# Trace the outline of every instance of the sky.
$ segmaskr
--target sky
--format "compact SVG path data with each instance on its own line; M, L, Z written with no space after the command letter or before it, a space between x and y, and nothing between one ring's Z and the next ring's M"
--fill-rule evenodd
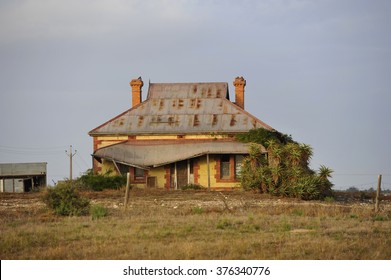
M335 189L376 187L378 174L382 174L382 188L391 189L391 109L391 38L389 29L391 25L391 1L387 0L257 0L237 1L225 0L184 1L174 0L81 0L0 0L0 163L19 162L47 162L49 185L69 177L69 157L65 151L78 150L73 159L73 176L77 177L91 167L92 139L87 132L131 107L130 80L141 76L145 82L143 92L147 93L147 82L228 82L232 100L234 94L233 81L236 76L243 76L247 82L245 93L245 109L277 130L292 135L294 140L311 145L314 152L310 167L317 170L322 164L334 170L332 180Z

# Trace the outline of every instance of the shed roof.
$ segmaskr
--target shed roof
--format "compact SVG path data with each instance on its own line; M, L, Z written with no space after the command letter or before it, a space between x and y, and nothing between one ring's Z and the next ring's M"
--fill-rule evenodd
M147 169L187 159L196 157L207 154L248 154L249 144L228 140L221 141L209 140L196 140L192 141L172 140L158 141L148 140L142 141L128 141L102 148L97 150L93 155L94 157L99 159L103 158L127 165Z
M273 129L229 100L228 83L216 82L214 83L150 83L148 91L147 99L143 102L119 115L89 132L91 136L106 135L127 135L150 134L174 134L223 133L236 133L245 132L255 128L260 128Z
M45 162L38 162L36 163L1 163L0 166L0 177L13 176L17 176L42 175L46 174L47 170L47 163Z

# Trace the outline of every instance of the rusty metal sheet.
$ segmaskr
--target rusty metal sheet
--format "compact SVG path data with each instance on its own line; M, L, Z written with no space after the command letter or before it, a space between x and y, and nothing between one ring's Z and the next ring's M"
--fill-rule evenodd
M171 163L208 154L248 154L248 144L234 141L195 140L193 141L167 140L156 141L152 140L147 140L143 141L129 141L102 148L96 151L93 155L96 158L103 158L109 160L113 160L120 163L141 168L148 169L152 167L160 166Z
M227 133L235 133L246 132L251 129L256 128L264 128L271 129L271 127L261 121L243 109L237 106L229 100L228 83L181 83L159 84L149 84L148 96L145 101L93 130L89 134L93 136L98 135L123 135L156 134Z

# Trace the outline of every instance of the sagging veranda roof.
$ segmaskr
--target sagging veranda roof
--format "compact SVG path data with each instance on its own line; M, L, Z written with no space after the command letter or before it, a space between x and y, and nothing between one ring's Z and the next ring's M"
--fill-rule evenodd
M129 135L152 134L188 134L211 133L237 133L246 132L251 129L260 128L273 129L229 100L228 83L217 82L215 83L150 83L146 100L89 132L90 136L109 135Z
M127 141L100 149L95 152L93 156L98 159L112 160L118 163L140 168L147 169L179 161L196 157L207 154L248 154L248 144L229 140L222 141L208 140L187 141L175 140L156 141L150 140L142 141Z

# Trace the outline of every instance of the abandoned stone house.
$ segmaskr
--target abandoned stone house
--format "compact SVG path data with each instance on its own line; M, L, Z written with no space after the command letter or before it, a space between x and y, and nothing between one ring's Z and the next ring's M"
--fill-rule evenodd
M235 135L247 132L251 129L258 128L273 129L246 111L244 107L244 97L246 81L243 77L236 77L233 83L235 90L235 102L230 102L228 84L224 82L202 83L149 83L148 91L146 100L142 101L142 92L143 82L141 78L135 79L130 82L132 93L132 107L128 110L90 131L89 135L93 137L93 169L95 173L130 173L131 181L133 186L176 189L189 184L196 184L212 189L224 189L240 187L239 174L243 157L248 154L248 144L242 143L235 140Z

